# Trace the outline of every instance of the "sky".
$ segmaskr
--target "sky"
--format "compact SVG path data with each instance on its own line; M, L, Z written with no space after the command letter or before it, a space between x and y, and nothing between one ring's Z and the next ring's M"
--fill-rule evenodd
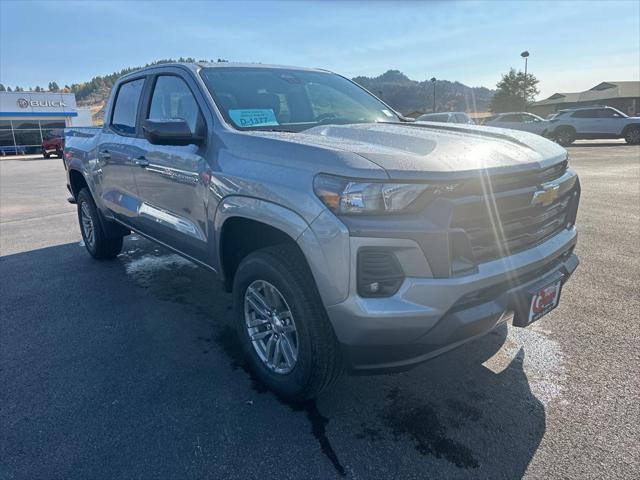
M640 80L640 1L474 1L456 2L434 1L277 2L177 1L58 1L0 0L0 84L25 87L46 86L51 80L63 85L90 80L93 76L111 73L126 67L142 65L161 58L189 57L325 68L347 76L377 76L389 69L400 70L413 80L424 80L432 77L492 88L509 67L523 68L522 50L529 50L529 71L540 80L538 100L556 93L586 90L603 81Z

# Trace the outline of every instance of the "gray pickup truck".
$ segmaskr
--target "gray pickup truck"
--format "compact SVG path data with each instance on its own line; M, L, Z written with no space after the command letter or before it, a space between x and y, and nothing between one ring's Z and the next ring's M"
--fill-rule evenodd
M298 400L314 398L345 371L367 373L406 369L480 336L507 320L524 328L557 306L562 286L577 267L575 222L580 192L578 177L569 167L565 149L531 133L467 125L411 123L364 89L341 76L321 70L260 65L204 64L167 64L143 69L122 77L113 88L102 129L67 129L64 156L72 202L77 203L80 228L88 252L97 259L113 259L120 253L124 236L134 231L215 272L234 296L238 333L253 373L281 397Z

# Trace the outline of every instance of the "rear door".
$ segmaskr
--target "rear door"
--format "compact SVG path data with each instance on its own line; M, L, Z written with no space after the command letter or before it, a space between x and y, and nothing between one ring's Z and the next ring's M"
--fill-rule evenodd
M210 260L211 250L207 245L208 237L207 219L208 195L208 181L211 171L205 159L206 146L188 145L184 146L154 145L141 136L137 141L140 153L134 160L137 190L141 203L136 223L138 229L160 241L196 259L206 263ZM149 90L141 120L168 120L185 119L193 132L207 132L205 119L197 101L203 101L196 84L188 75L183 75L178 71L167 70L150 78Z
M113 216L129 224L133 222L139 205L135 183L133 158L140 154L135 145L136 138L139 133L137 123L146 76L142 76L119 84L109 114L109 118L105 119L105 126L100 135L96 153L97 157L99 191L103 204L112 212Z
M599 133L600 126L599 117L599 109L585 109L575 111L571 116L571 123L579 134L590 134Z

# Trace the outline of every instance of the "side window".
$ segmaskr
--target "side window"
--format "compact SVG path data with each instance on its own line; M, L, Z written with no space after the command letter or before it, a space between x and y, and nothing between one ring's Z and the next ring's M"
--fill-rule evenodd
M618 114L615 110L609 109L603 109L599 111L599 117L602 118L619 118L621 117L619 113Z
M111 127L118 132L126 134L134 134L136 130L136 120L139 101L144 83L144 79L137 79L123 84L119 87L114 106L111 122Z
M196 100L184 80L176 76L164 75L157 78L154 88L148 115L147 119L154 120L171 120L182 119L186 121L192 133L196 132L197 125L199 117L199 109Z
M572 114L572 118L598 118L598 110L593 109L590 109L586 110L579 110L577 111Z

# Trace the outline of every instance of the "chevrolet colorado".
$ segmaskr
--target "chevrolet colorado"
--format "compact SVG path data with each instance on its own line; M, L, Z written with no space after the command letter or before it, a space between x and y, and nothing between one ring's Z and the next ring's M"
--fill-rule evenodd
M215 272L234 296L238 332L251 370L279 396L299 401L317 396L344 371L368 373L406 369L478 337L512 318L515 326L525 327L556 307L562 286L577 267L575 222L580 192L578 177L568 165L566 151L555 143L530 133L468 125L412 123L355 83L328 71L261 65L199 63L158 65L127 74L113 86L102 129L67 129L64 156L69 189L77 206L81 233L88 252L97 259L114 259L121 251L124 236L134 231Z

